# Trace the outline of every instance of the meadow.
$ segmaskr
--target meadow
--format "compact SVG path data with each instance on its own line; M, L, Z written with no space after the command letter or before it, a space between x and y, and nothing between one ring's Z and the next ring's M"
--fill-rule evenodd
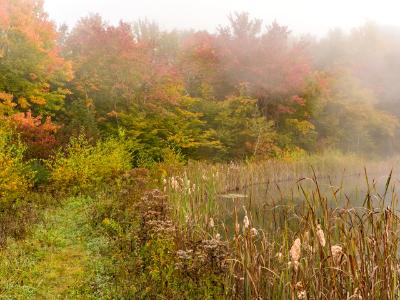
M109 22L98 14L89 14L69 26L52 21L42 0L0 0L0 299L399 299L399 256L398 170L400 145L399 78L400 29L367 23L346 32L334 30L323 36L300 35L278 22L265 23L245 12L232 13L213 31L185 29L168 30L149 20Z
M92 299L120 299L170 297L177 299L393 299L398 297L398 275L399 269L398 236L397 159L374 160L333 152L276 159L221 163L191 161L184 163L176 156L147 168L133 168L129 161L129 143L121 139L108 139L92 144L82 136L71 139L68 147L43 161L41 169L22 159L23 145L18 143L7 153L7 143L3 143L3 164L7 165L3 193L2 236L0 293L6 298L45 298L58 297ZM10 130L2 132L3 142L10 139ZM11 201L15 193L20 193L18 202ZM22 195L19 186L21 182L26 189Z

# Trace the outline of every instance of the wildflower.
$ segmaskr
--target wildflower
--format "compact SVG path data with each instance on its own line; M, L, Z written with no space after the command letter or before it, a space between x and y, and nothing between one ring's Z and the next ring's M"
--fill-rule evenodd
M250 224L249 219L247 215L246 214L243 221L244 227L244 229L247 229L248 228Z
M290 250L290 254L292 262L298 262L300 258L301 254L301 242L299 238L297 238L294 242Z
M320 224L317 225L317 230L316 234L318 238L319 242L322 247L324 247L326 244L325 236Z
M338 245L335 245L331 247L332 257L335 263L335 264L339 264L343 251L342 253L342 247Z
M209 221L209 227L212 228L213 228L215 224L214 225L214 221L213 218L210 218Z
M252 228L250 231L252 237L253 236L254 237L258 235L258 232L256 228Z

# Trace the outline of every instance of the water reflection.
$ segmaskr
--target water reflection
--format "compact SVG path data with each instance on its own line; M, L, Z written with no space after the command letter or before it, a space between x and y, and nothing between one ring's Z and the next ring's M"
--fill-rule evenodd
M248 186L238 190L233 193L227 193L219 195L219 208L226 225L230 228L235 222L235 218L239 223L247 213L252 219L252 226L264 229L271 229L271 227L290 225L291 220L287 217L295 218L297 212L301 211L308 204L307 201L312 202L322 198L327 207L332 209L349 208L360 209L365 203L367 194L369 193L370 205L376 209L381 209L391 203L392 199L396 198L399 191L396 186L398 182L398 176L392 175L388 186L386 187L389 178L390 170L386 173L376 174L372 177L366 177L363 173L338 176L333 177L329 176L321 177L317 179L308 177L299 178L298 180L290 180L278 182L265 182Z

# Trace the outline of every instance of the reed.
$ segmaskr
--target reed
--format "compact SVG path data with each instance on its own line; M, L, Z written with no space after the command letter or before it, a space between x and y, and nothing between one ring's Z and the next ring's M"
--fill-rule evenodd
M251 162L241 164L213 165L202 163L191 163L182 172L164 180L164 188L170 199L178 227L187 234L180 237L196 235L200 238L223 241L229 250L225 256L227 296L239 299L394 299L399 297L399 259L398 246L399 226L398 201L394 177L391 171L383 184L369 178L369 174L379 175L397 162L368 163L369 173L361 166L366 163L356 158L334 159L311 157L300 162L283 162L279 161ZM297 198L293 191L267 197L262 204L255 202L251 195L239 201L243 189L248 186L273 184L277 185L288 180L295 180ZM350 195L344 191L350 175L363 177L363 190ZM322 188L322 180L330 182L329 188ZM226 206L223 201L230 201L234 204Z

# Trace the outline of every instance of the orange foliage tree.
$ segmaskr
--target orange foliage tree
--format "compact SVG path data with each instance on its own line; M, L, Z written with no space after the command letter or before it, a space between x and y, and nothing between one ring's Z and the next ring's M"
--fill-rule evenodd
M55 26L49 19L43 8L43 3L39 0L0 0L0 92L12 95L12 104L19 110L25 111L30 110L48 115L54 113L62 108L65 95L69 93L65 88L64 83L72 78L71 65L60 56L57 44L57 32Z

